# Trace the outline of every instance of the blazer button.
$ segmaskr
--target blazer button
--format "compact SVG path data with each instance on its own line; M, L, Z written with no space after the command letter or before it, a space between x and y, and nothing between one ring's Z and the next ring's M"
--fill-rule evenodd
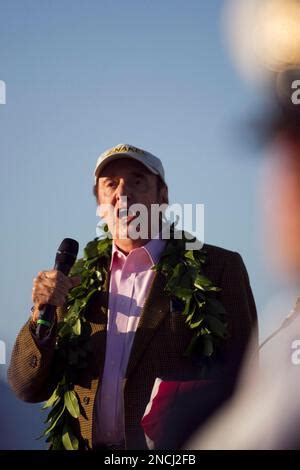
M36 355L32 355L30 358L29 363L32 368L33 368L37 367L38 361L37 357Z
M88 405L90 401L90 398L86 396L84 397L83 398L83 403L86 405Z

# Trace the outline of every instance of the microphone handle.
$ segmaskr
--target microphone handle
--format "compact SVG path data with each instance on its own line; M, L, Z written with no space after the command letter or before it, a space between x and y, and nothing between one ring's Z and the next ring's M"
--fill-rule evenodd
M39 314L39 319L38 317L39 322L36 327L35 336L40 340L41 340L47 336L49 332L50 328L53 325L55 317L56 307L57 306L46 304ZM44 322L46 323L41 323Z

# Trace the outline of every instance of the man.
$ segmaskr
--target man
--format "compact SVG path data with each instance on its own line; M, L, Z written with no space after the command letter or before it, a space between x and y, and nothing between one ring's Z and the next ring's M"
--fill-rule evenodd
M109 265L110 279L108 286L108 296L96 295L89 305L85 316L91 327L91 354L88 365L74 386L82 410L79 420L79 433L87 448L111 448L146 449L146 444L141 421L155 381L159 377L168 380L186 381L199 378L199 365L183 354L193 335L193 331L187 327L184 316L173 308L170 297L165 293L166 278L159 272L155 273L151 268L157 264L169 243L160 233L150 233L150 210L153 204L163 204L168 202L168 193L163 166L160 160L150 153L130 145L121 144L101 154L96 163L94 191L100 210L113 236L113 246ZM33 315L20 332L13 351L8 375L11 387L22 400L37 402L48 399L53 390L53 352L55 347L56 325L54 325L47 340L37 341L34 330L40 309L47 303L64 307L68 291L80 283L78 277L67 277L60 273L52 270L39 273L34 282L32 298L34 303ZM202 270L213 284L221 289L215 296L223 305L228 315L229 338L222 343L221 358L209 378L221 381L234 381L241 360L250 335L256 327L256 311L247 273L240 255L211 245L203 245L208 258ZM148 217L142 220L141 225L146 225L140 237L136 237L136 230L130 230L137 218L137 213L131 209L136 204L143 204L148 210ZM58 308L57 315L59 321L65 313L63 308Z

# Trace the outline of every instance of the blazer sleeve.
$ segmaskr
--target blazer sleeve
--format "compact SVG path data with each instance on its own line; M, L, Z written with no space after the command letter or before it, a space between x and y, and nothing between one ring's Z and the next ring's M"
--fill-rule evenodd
M258 334L257 313L254 299L251 288L247 271L241 256L237 253L231 252L225 261L220 284L221 290L220 294L220 299L228 315L229 331L229 338L225 342L224 348L226 361L228 367L227 370L234 380L239 372L249 341L253 341L254 346L258 346Z
M10 364L8 370L8 382L11 388L20 400L33 403L47 400L51 395L55 387L51 367L54 354L56 335L56 325L54 325L51 334L47 340L39 341L35 339L31 327L31 320L29 319L25 324L19 333L13 348ZM62 309L57 309L58 316L62 316Z

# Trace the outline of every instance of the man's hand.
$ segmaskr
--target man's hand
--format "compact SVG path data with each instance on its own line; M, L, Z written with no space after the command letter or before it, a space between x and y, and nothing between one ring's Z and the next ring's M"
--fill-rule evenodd
M34 305L32 320L37 321L39 315L39 311L42 310L44 305L48 304L60 307L64 305L68 292L74 287L79 285L81 281L80 276L68 277L61 272L56 270L50 270L48 271L41 271L33 281L32 298Z

